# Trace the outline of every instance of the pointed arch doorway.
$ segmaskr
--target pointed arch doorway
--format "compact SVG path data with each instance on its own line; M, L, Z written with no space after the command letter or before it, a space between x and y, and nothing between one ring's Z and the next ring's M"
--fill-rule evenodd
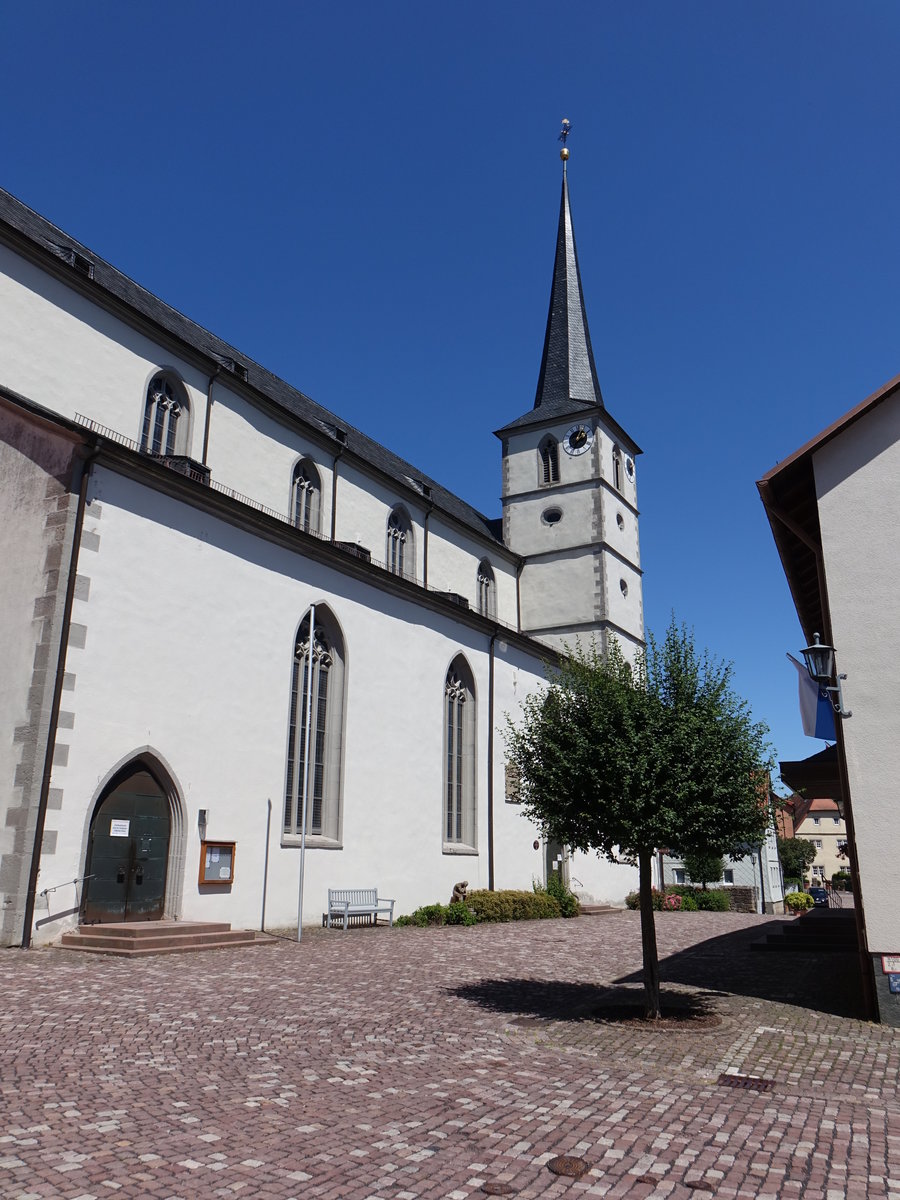
M81 919L85 923L159 920L164 916L171 822L169 799L164 788L144 763L136 762L120 771L101 793L91 824L84 896Z

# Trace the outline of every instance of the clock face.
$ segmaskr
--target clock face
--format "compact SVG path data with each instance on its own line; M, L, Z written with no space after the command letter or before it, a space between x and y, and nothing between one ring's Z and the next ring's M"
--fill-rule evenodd
M590 428L586 425L579 423L571 427L567 432L564 439L564 448L567 453L574 456L581 455L590 449L593 441L593 434Z

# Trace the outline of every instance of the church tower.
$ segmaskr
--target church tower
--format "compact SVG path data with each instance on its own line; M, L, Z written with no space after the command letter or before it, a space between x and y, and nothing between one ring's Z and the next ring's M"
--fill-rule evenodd
M503 465L502 493L504 542L524 559L520 580L520 616L522 630L558 648L594 639L604 651L611 636L617 637L627 659L644 645L644 633L635 460L641 449L606 409L598 381L583 298L570 207L567 174L569 122L565 121L562 134L562 194L548 318L534 407L496 432L502 443Z

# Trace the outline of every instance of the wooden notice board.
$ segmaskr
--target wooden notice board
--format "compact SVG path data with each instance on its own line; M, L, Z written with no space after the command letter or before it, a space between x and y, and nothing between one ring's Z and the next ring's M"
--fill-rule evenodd
M200 885L229 885L234 881L235 842L212 841L202 840L201 845L199 880Z

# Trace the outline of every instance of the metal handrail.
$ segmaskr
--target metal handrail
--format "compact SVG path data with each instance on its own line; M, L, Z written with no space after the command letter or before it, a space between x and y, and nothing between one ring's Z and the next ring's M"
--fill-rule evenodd
M62 884L46 888L39 892L39 896L43 897L55 891L67 886L70 886L89 879L95 877L94 874L90 874L65 882Z

